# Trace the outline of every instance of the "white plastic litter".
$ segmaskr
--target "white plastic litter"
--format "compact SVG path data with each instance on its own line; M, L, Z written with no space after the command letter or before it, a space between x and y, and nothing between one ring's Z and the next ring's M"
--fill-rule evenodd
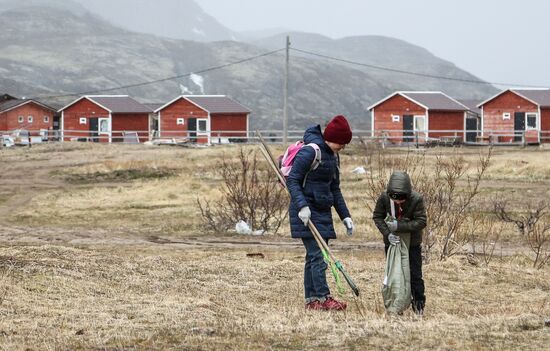
M358 167L357 167L351 171L352 173L357 174L366 174L367 172L364 167L360 166Z
M248 235L252 234L252 231L249 226L245 221L241 220L236 224L235 228L237 233L240 234Z
M235 229L238 234L259 236L264 234L264 230L252 230L248 224L245 221L241 220L236 224Z

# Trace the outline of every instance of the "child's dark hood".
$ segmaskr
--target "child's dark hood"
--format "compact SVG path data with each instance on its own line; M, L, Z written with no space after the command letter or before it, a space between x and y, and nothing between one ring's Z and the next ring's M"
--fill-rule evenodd
M409 176L406 172L402 171L394 171L390 177L387 188L387 194L396 193L407 194L409 197L412 192L412 186L411 181Z

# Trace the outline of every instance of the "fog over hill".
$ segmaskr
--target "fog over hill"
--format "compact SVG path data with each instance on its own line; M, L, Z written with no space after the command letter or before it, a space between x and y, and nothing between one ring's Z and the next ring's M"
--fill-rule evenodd
M283 97L284 52L261 56L271 49L281 49L284 45L284 34L249 42L225 41L200 41L164 38L152 30L152 34L138 33L106 19L103 13L92 13L74 2L59 0L9 0L0 3L0 91L20 96L52 96L86 92L114 94L129 94L144 102L165 102L182 93L227 94L252 109L251 128L281 128ZM404 74L324 59L291 51L289 95L289 121L291 128L301 128L310 123L322 123L335 114L346 114L355 128L368 128L370 121L367 106L395 90L441 90L458 98L480 99L494 93L495 89L487 85L462 83ZM292 47L356 61L434 75L441 75L467 79L477 79L449 62L439 59L424 49L396 39L371 36L345 38L336 40L309 33L291 33ZM187 0L191 5L186 9L189 16L195 18L206 15L191 0ZM158 10L150 9L151 21L161 22L163 10ZM47 100L61 104L66 103L75 97L66 96ZM136 1L132 11L139 14L142 1ZM153 84L141 84L152 81L159 81ZM175 1L162 0L175 5ZM224 68L208 70L220 66ZM120 89L111 88L133 86Z
M219 23L215 18L204 12L200 6L192 0L83 0L74 0L91 11L98 14L107 20L123 28L142 33L147 33L169 38L202 41L238 40L240 35Z

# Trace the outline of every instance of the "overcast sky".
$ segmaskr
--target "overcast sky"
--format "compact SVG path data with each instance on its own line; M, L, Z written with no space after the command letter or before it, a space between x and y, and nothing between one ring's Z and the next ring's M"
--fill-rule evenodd
M276 0L272 1L256 0L195 0L204 10L226 26L236 31L265 29L279 27L322 34L334 38L361 35L382 35L402 39L425 48L437 56L447 60L487 81L531 85L550 86L550 54L548 17L550 13L550 1L542 0L341 0Z

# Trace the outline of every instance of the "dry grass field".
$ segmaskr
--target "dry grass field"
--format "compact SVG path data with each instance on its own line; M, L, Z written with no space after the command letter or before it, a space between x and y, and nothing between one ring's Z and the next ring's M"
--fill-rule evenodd
M358 146L347 148L342 157L342 188L358 229L352 238L345 237L343 225L338 225L339 239L330 244L362 291L359 301L365 308L365 315L360 314L350 294L343 296L351 305L345 313L304 311L302 293L303 247L289 237L287 223L277 234L249 237L230 233L214 234L206 232L196 200L220 201L221 178L216 171L223 157L236 158L239 146L201 148L151 147L140 145L102 145L69 143L0 150L0 349L5 350L303 350L430 349L439 350L547 350L550 344L550 327L543 322L550 319L550 266L534 270L528 249L511 227L504 228L500 245L489 265L471 262L466 255L456 255L444 261L430 260L424 267L428 301L423 320L408 313L396 319L384 315L380 292L384 263L381 241L371 222L364 195L365 179L350 172L359 165L368 168L363 150ZM550 197L550 149L496 148L486 180L482 184L481 203L495 197L511 196L518 201ZM472 148L426 149L427 156L461 153L466 162L476 162L480 149ZM397 155L405 150L390 150Z

